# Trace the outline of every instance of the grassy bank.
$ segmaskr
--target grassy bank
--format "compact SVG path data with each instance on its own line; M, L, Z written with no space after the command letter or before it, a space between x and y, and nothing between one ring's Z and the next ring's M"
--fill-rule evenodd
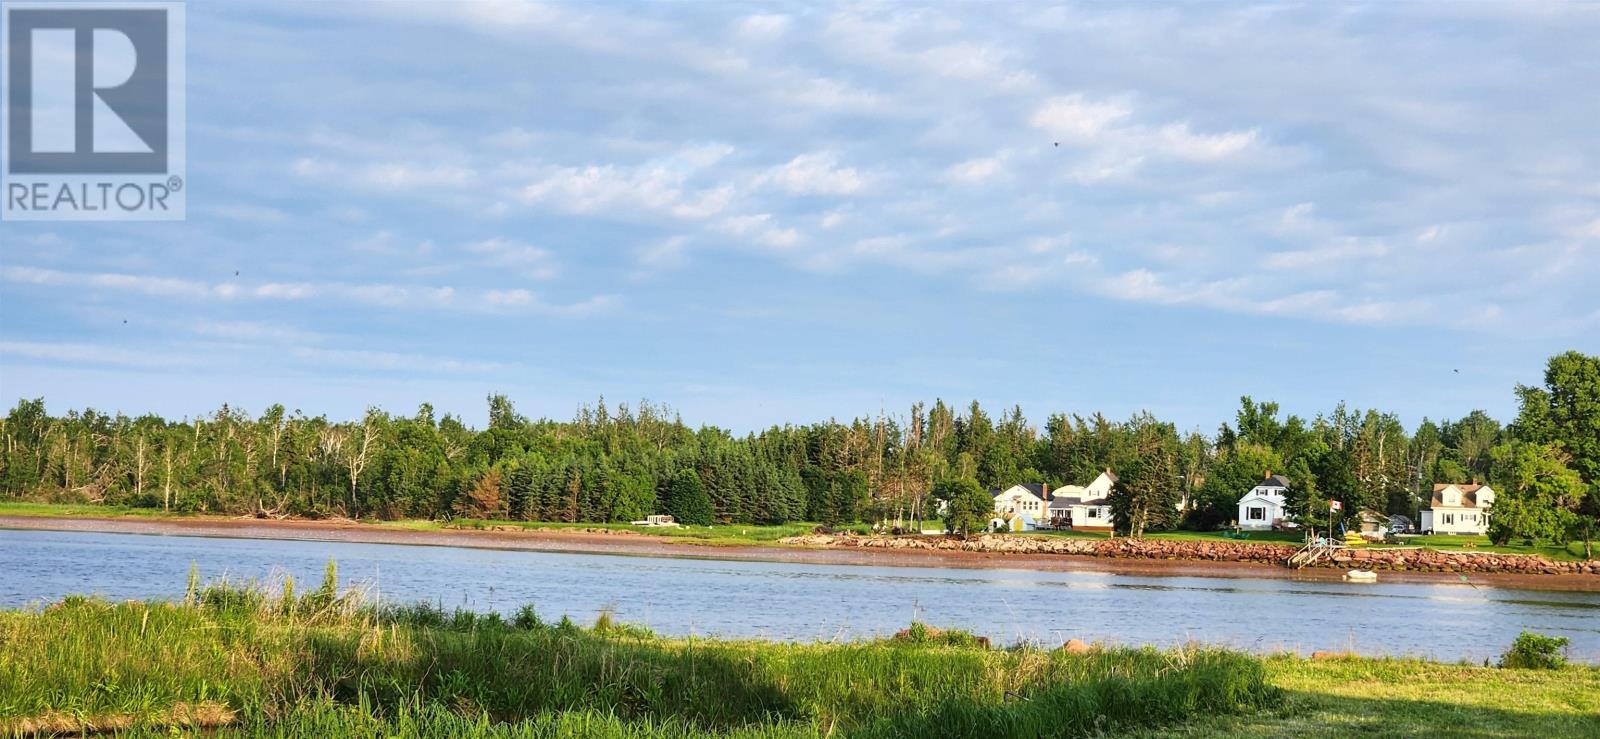
M529 609L508 620L428 607L367 607L326 587L297 597L288 593L224 587L198 589L188 604L107 603L78 597L38 611L0 613L0 732L75 730L94 727L160 731L172 724L218 725L248 735L340 735L344 734L590 736L925 736L931 734L1023 736L1079 735L1097 728L1172 726L1198 714L1232 715L1268 707L1276 695L1259 660L1225 650L1096 650L1082 654L1026 648L988 649L947 635L833 646L667 639L604 619L585 629L564 621L545 624Z
M1402 660L1259 658L1219 649L1094 649L1078 654L1026 645L993 650L964 634L934 634L918 628L903 638L855 644L788 644L663 638L604 617L590 627L544 622L529 608L508 619L424 606L365 606L352 594L337 595L330 580L312 592L195 586L184 603L110 603L76 597L38 611L0 612L0 735L110 729L138 736L189 730L244 736L812 737L1077 736L1094 733L1151 736L1281 736L1344 726L1370 736L1431 734L1445 726L1472 736L1600 736L1600 669L1577 666L1555 671L1503 670Z

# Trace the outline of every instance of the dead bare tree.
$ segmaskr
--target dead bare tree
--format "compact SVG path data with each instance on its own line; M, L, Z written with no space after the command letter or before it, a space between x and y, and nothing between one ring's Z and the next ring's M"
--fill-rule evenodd
M346 465L350 481L350 509L352 518L359 519L359 512L357 496L357 485L359 477L370 461L370 456L377 432L374 420L375 410L369 409L360 426L359 442L347 445Z

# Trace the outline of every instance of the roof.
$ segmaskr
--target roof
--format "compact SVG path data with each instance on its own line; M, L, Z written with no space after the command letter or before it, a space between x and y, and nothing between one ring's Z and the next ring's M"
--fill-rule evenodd
M1074 496L1059 496L1052 498L1049 504L1049 508L1054 509L1066 509L1076 505L1082 504L1082 498Z
M1106 468L1103 473L1107 477L1114 483L1118 482L1119 478L1110 468Z
M1281 475L1268 475L1255 486L1260 487L1266 486L1273 487L1282 487L1286 488L1290 487L1289 481Z
M1046 497L1047 489L1046 485L1038 483L1021 483L1023 484L1010 486L1002 489L995 489L990 491L991 497L997 497L1015 487L1021 487L1025 489L1030 493L1042 499Z
M1478 492L1489 487L1486 485L1473 483L1475 484L1435 484L1431 498L1430 507L1452 507L1475 508L1480 507ZM1449 487L1456 487L1462 494L1462 500L1460 506L1447 506L1443 503L1442 492Z

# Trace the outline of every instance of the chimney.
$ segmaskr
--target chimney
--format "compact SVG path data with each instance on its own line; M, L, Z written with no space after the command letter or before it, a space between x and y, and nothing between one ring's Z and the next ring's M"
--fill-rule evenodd
M1270 479L1271 475L1270 469L1264 472L1264 478L1262 479Z

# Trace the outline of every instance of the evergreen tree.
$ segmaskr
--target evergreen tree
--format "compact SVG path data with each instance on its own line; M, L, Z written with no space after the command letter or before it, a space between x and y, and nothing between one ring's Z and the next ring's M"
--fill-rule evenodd
M679 523L697 525L710 525L713 521L713 512L711 500L698 474L693 469L686 468L679 470L668 487L666 496L661 507Z

